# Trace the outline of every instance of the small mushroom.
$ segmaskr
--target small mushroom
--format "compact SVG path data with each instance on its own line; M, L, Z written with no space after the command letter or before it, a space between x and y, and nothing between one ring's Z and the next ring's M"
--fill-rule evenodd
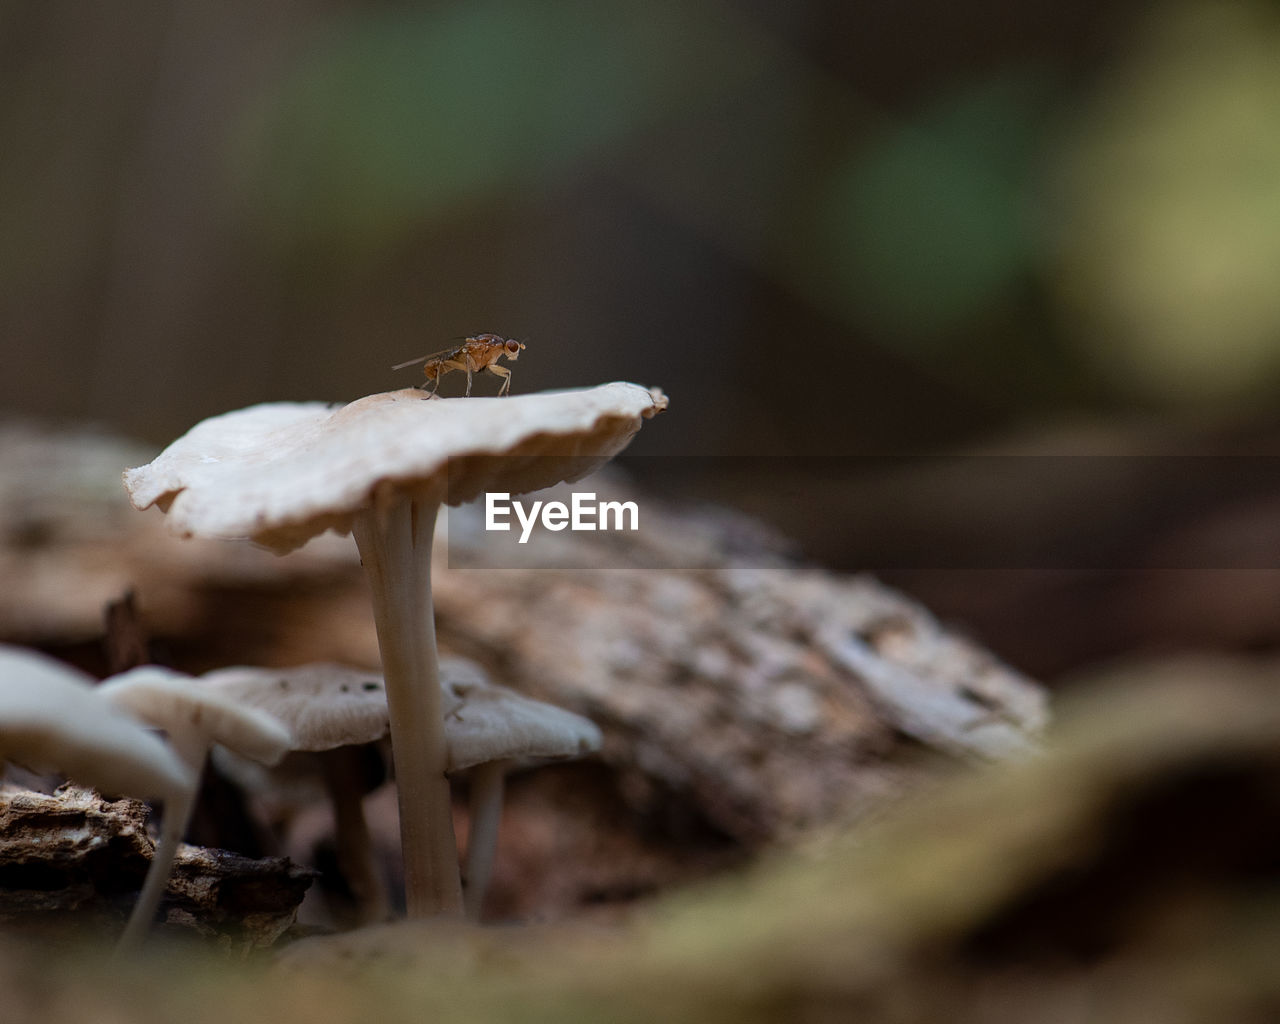
M287 728L269 714L238 703L199 684L190 677L156 666L142 666L104 681L98 688L98 696L163 732L197 780L211 747L218 743L241 755L265 763L276 763L288 751L291 739ZM166 807L161 834L141 892L117 948L123 952L137 947L154 917L194 805L195 786Z
M464 662L446 676L446 688L457 704L445 719L450 771L470 770L470 833L466 857L465 906L468 916L478 919L492 873L506 778L510 771L542 762L573 759L598 751L603 740L599 728L588 719L559 707L533 700L505 687L490 683L477 669L467 669Z
M167 806L189 800L195 784L194 774L170 747L131 717L105 701L94 686L92 678L38 652L0 644L0 759L12 760L38 770L57 770L74 780L106 793L164 800Z
M462 912L462 895L451 816L430 573L433 533L439 505L470 502L489 489L521 493L580 478L624 448L646 419L667 407L666 396L632 384L614 383L592 388L508 397L426 400L414 389L369 396L335 410L321 403L261 405L205 420L176 441L150 464L125 472L125 485L136 508L156 504L167 513L170 528L181 535L251 539L283 554L328 529L353 532L369 582L388 700L398 793L408 912L413 917Z
M439 659L448 773L470 772L471 831L467 849L465 905L469 915L477 918L492 869L507 773L540 762L576 758L600 749L600 730L585 718L491 683L481 666L466 658L443 656ZM390 721L380 678L369 672L334 664L316 664L283 669L240 667L215 670L202 677L202 682L245 704L264 709L289 726L294 734L294 751L319 751L326 789L334 807L339 863L357 900L360 921L369 922L386 915L381 877L373 862L359 791L331 756L349 745L373 742L387 735ZM234 757L219 756L218 762L240 780L249 775Z
M390 912L385 883L374 861L363 805L363 793L351 764L355 747L385 738L389 731L389 714L383 680L378 674L335 664L313 664L284 669L233 666L204 674L202 684L234 701L263 710L284 723L292 733L291 752L315 754L333 810L338 863L354 897L357 922L368 923L385 919Z

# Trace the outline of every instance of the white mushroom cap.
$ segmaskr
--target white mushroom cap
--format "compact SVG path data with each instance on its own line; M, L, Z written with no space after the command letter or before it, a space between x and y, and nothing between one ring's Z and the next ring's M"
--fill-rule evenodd
M510 760L518 764L581 757L598 750L603 742L600 730L593 722L567 710L526 697L513 690L489 682L471 668L460 679L457 671L451 678L446 667L446 661L454 661L455 668L461 660L442 659L442 687L456 699L456 706L445 715L449 770L460 771L484 763Z
M113 794L171 799L194 788L193 773L170 747L141 724L103 699L90 677L39 653L0 645L0 757L16 760L35 768L55 768L76 781Z
M389 733L389 716L384 683L379 673L334 664L318 663L285 669L276 669L240 666L214 670L201 677L201 685L238 703L260 709L282 722L292 733L291 751L321 751L348 745L368 743L384 738Z
M585 389L546 392L502 398L428 399L416 388L372 395L336 409L321 403L276 403L255 406L205 420L170 445L149 465L125 471L125 485L136 508L155 504L168 513L169 528L180 535L251 539L283 554L326 530L350 531L356 512L371 506L376 495L391 489L454 505L472 500L487 488L519 493L582 477L625 447L644 419L667 407L662 392L618 382Z
M459 771L490 760L535 761L574 758L599 750L602 736L594 723L572 712L522 696L513 690L491 683L481 666L466 658L445 656L440 659L442 700L449 771ZM389 733L389 716L381 677L377 673L334 664L321 663L282 669L236 667L214 670L201 678L200 683L239 703L264 710L290 727L294 751L319 751L380 740ZM218 765L249 785L262 777L231 758L219 755Z
M208 689L191 677L157 666L143 666L107 679L98 688L98 693L106 700L170 735L172 741L190 757L202 760L206 749L216 743L242 756L268 764L277 763L290 748L292 738L287 727L268 713L239 703L228 696Z

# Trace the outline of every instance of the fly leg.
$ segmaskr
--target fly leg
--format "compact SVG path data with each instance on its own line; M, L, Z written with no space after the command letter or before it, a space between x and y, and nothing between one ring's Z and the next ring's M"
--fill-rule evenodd
M465 368L467 376L467 382L465 396L470 396L471 392L474 372L483 370L483 365L473 344L477 339L469 338L464 345L463 359L461 361Z
M504 379L497 394L500 397L509 392L511 383L511 373L510 369L500 365L495 362L489 365L486 369Z

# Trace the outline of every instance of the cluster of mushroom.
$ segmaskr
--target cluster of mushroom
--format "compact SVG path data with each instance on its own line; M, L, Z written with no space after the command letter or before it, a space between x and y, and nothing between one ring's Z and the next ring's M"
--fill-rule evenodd
M202 685L222 696L269 713L286 723L294 735L289 757L312 756L332 807L339 866L357 904L357 919L368 922L386 917L385 883L374 861L362 806L363 793L344 755L356 746L380 741L389 734L390 724L383 679L372 673L334 664L313 664L286 670L240 667L215 670L200 678ZM597 751L603 739L597 727L586 718L492 683L477 664L461 657L440 658L448 775L469 774L471 807L465 871L465 904L469 916L478 918L489 880L496 846L505 777L511 771L541 763L578 758ZM244 755L229 747L215 758L219 769L252 792L268 789L270 773L244 762Z
M165 801L165 823L148 875L120 946L136 946L154 916L190 813L205 758L214 744L271 765L291 750L342 745L314 728L314 703L292 697L326 679L344 693L365 695L367 731L390 732L398 792L407 907L411 918L464 911L447 773L472 768L473 824L468 856L466 908L476 914L490 873L504 773L525 760L581 755L600 746L599 732L585 720L488 684L475 670L437 657L430 575L434 523L440 504L460 504L493 489L520 494L580 478L624 448L645 420L667 407L661 391L615 382L591 388L497 399L473 398L427 401L417 389L373 395L337 409L322 403L269 403L206 420L173 443L151 464L125 472L125 484L136 507L160 506L179 535L247 539L283 554L328 529L353 532L370 584L384 679L327 666L281 671L227 670L200 681L150 665L93 686L91 679L33 652L0 651L0 757L52 768L105 791ZM347 831L363 827L357 808L334 786L335 814ZM368 874L357 836L346 843L349 871ZM376 901L377 881L368 877L363 891ZM263 697L255 708L247 693L255 688ZM141 723L166 733L164 743Z
M390 722L381 678L358 669L322 664L283 670L240 667L217 670L197 679L156 666L143 666L94 685L89 677L35 652L0 647L0 756L38 768L56 768L76 780L109 792L165 801L164 825L143 888L120 942L120 949L136 948L155 915L190 815L206 757L216 743L223 766L240 758L272 766L289 753L316 752L335 811L340 864L360 902L362 920L378 920L387 912L382 881L372 859L358 791L343 772L338 750L386 737ZM472 828L467 854L467 910L478 918L493 861L505 774L516 767L538 761L578 757L599 749L601 734L589 720L490 683L478 665L463 659L443 659L442 665L449 773L472 770ZM167 744L146 730L148 726L164 731Z
M321 403L271 403L215 417L198 424L149 464L125 473L125 483L135 507L159 506L178 535L250 540L282 554L329 529L354 534L369 583L381 658L398 795L407 909L411 917L463 913L464 901L452 821L446 724L451 712L437 654L430 573L434 527L440 504L462 504L492 489L517 494L580 479L626 446L645 420L667 407L663 393L624 382L590 388L507 397L428 400L416 389L373 395L336 409ZM484 858L472 857L472 904ZM474 787L478 793L497 789L491 777Z
M214 743L223 744L243 755L270 763L279 760L289 747L289 731L272 717L193 687L185 678L156 667L140 668L97 687L89 676L37 653L9 647L0 649L0 757L42 770L56 770L76 781L109 793L163 800L165 811L163 830L140 894L119 945L125 951L140 943L158 906L192 809L206 753ZM163 730L167 743L153 734L148 727Z

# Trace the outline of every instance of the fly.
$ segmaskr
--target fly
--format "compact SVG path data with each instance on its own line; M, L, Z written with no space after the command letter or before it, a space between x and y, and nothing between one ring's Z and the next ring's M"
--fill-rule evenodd
M497 396L509 393L511 381L511 370L497 362L503 356L514 362L526 345L512 339L505 339L495 334L486 333L466 338L461 345L401 363L391 368L395 371L421 362L426 380L420 387L425 388L427 383L433 384L430 395L435 396L439 386L440 378L455 370L465 371L467 375L466 396L470 396L473 374L486 370L503 379Z

